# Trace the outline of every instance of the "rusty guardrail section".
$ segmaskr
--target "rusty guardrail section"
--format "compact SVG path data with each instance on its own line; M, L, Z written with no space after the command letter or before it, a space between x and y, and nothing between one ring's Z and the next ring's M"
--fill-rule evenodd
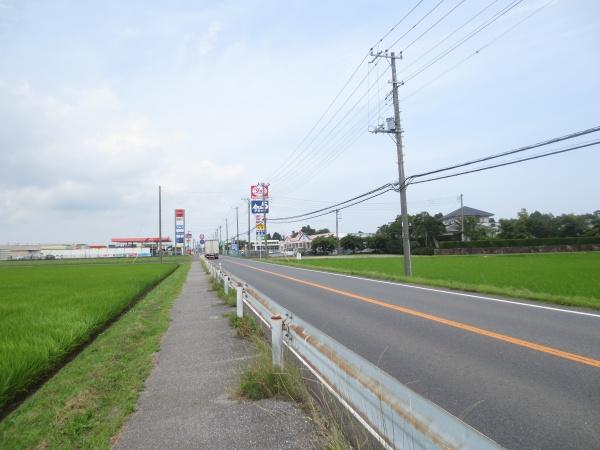
M273 361L278 364L283 361L282 350L284 344L321 381L365 428L387 449L500 449L499 445L445 410L414 392L376 366L345 347L274 301L221 268L220 264L207 261L211 274L229 287L238 290L238 316L241 309L241 301L254 314L272 329ZM282 340L283 345L275 340Z

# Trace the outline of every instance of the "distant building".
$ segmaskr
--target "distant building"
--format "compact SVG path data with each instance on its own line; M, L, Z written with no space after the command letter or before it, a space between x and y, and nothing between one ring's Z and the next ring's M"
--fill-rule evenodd
M277 253L280 249L280 240L275 240L270 239L266 241L269 253ZM261 251L264 252L265 247L264 243L264 239L259 240L251 242L253 252L257 252Z
M441 219L446 228L446 234L456 234L461 232L461 221L462 217L467 218L474 217L479 225L494 229L496 228L496 224L493 218L494 214L492 213L466 206L461 207L463 208L459 208L446 215Z
M287 236L284 240L280 242L280 250L283 252L299 252L303 253L307 252L311 249L312 245L312 241L316 238L321 237L335 237L335 233L325 233L310 235L305 234L304 232L300 231L295 237ZM339 233L339 238L341 239L349 233Z

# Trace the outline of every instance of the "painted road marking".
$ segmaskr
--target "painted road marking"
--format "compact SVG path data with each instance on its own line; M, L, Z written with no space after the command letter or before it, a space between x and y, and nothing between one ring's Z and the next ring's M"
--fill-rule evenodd
M517 338L449 319L400 306L388 303L377 299L364 296L312 282L271 271L236 262L230 261L233 264L237 265L292 281L309 286L361 301L416 317L428 320L466 331L537 351L590 366L600 368L600 360L595 359L572 353Z
M381 280L345 274L337 272L318 270L273 263L269 263L262 261L256 261L256 262L273 266L284 267L291 269L308 271L322 274L354 279L370 282L397 286L433 292L478 299L494 302L510 304L526 307L548 310L558 312L592 317L600 319L600 314L591 313L547 306L532 304L480 295L441 289L385 280Z

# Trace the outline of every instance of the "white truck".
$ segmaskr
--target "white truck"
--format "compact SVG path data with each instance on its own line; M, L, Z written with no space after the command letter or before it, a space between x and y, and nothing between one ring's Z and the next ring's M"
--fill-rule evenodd
M204 246L204 256L208 259L218 259L219 257L219 244L217 240L206 240Z

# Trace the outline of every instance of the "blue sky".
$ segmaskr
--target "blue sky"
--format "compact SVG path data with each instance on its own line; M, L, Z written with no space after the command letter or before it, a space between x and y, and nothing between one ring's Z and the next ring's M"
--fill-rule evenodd
M272 216L288 216L341 200L397 178L394 144L386 136L367 133L379 116L368 114L389 90L388 73L367 92L365 83L356 92L369 100L352 122L335 119L309 146L304 143L299 165L289 158L371 46L417 2L269 1L217 2L0 1L0 242L105 242L115 236L156 234L156 185L164 188L164 222L169 235L174 207L186 207L190 231L209 234L227 218L235 221L235 206L240 207L240 224L245 224L245 204L239 199L248 196L249 185L259 180L272 181ZM599 124L600 4L593 1L526 1L419 76L400 88L407 175L538 141ZM496 213L496 218L514 216L520 208L556 213L597 211L600 157L597 146L557 157L408 188L409 211L448 212L458 207L456 198L462 191L467 205ZM397 52L456 5L457 9L409 48L397 66L402 80L421 64L410 64L491 1L447 0L393 48ZM394 218L399 211L397 194L390 193L366 205L342 211L341 232L372 231ZM413 26L438 1L426 0L383 43L381 49ZM540 11L435 83L429 82L542 6ZM333 216L310 221L312 226L333 228ZM352 84L368 75L368 64L361 65ZM269 231L289 232L303 224L286 224ZM381 63L368 76L369 83L387 67ZM488 11L498 10L511 2L499 0ZM386 106L380 119L392 111Z

